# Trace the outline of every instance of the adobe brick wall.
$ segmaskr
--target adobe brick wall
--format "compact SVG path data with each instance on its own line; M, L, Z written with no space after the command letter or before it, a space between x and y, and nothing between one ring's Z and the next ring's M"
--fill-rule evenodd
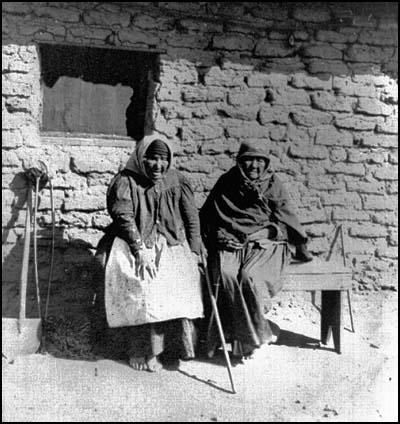
M134 146L116 147L111 142L95 147L83 143L53 143L42 139L39 129L42 105L38 43L47 41L95 46L112 44L132 49L161 48L159 81L154 81L155 99L151 112L155 128L173 140L177 151L176 164L192 181L199 207L219 176L232 166L240 141L247 138L271 139L272 165L283 179L310 237L310 251L326 257L336 224L344 224L347 260L354 270L354 288L360 290L397 289L397 225L398 107L397 85L398 35L397 12L382 6L348 6L319 3L231 3L197 2L131 3L3 2L2 98L3 288L3 313L11 313L16 298L22 255L26 186L20 172L42 160L49 165L55 189L57 236L54 281L52 291L52 308L57 311L73 311L90 304L91 258L104 228L110 221L105 208L106 185L127 159ZM44 288L47 277L50 236L50 194L47 187L43 192L40 208L39 266Z

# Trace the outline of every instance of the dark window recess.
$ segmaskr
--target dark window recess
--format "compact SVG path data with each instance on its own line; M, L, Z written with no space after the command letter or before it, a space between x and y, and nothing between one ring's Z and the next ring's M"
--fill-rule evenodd
M40 45L41 69L43 85L43 102L42 131L49 132L80 134L113 135L128 136L138 140L142 138L149 123L146 123L147 112L151 107L152 97L149 93L150 80L154 78L156 70L157 54L151 53L99 48L51 45Z

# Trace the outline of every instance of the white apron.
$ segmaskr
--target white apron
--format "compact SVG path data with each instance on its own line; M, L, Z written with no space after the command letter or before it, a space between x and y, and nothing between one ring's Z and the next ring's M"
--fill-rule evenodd
M125 241L116 237L113 243L105 271L105 302L107 321L110 327L132 326L181 318L195 319L203 317L203 308L201 290L200 275L197 264L186 241L184 245L168 246L165 238L160 234L155 246L147 251L155 259L157 251L159 256L159 269L153 279L146 270L143 279L137 275L136 270L135 259Z

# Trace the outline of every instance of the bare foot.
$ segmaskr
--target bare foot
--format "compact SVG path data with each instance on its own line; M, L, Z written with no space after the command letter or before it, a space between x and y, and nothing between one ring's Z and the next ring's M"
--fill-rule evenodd
M267 358L269 350L268 348L268 344L266 343L255 349L247 359L262 360Z
M129 360L129 364L133 369L138 370L147 370L147 364L145 358L146 357L130 357Z
M253 346L234 340L232 353L234 357L243 361L244 360L252 359L254 348Z
M279 326L273 322L269 320L268 319L272 334L271 338L268 342L269 344L273 344L277 342L278 338L279 338L280 330Z
M251 360L255 358L255 352L250 352L252 353L249 353L243 356L242 359L243 361L247 361Z
M156 372L162 369L162 365L157 356L153 356L151 357L147 357L146 364L147 362L147 370L151 372Z

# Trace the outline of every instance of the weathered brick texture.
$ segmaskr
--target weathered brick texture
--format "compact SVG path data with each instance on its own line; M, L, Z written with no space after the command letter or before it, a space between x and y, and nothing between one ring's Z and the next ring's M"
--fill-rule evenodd
M58 292L63 299L67 297L68 285L85 267L90 275L94 249L110 219L105 208L105 191L114 174L126 163L135 142L119 147L95 141L90 145L72 141L67 134L56 142L45 139L41 131L41 112L43 104L38 46L40 42L72 43L86 46L117 47L134 50L159 49L158 72L150 82L152 88L147 126L163 133L176 145L177 159L176 166L192 180L199 208L218 177L234 163L239 144L246 139L259 139L270 143L273 165L287 186L310 237L310 250L323 256L329 251L333 230L338 223L345 223L349 259L353 258L360 281L380 281L379 273L397 270L398 116L397 53L397 13L382 15L379 4L367 15L353 2L351 19L341 19L342 5L331 3L249 3L233 5L221 2L177 3L65 3L3 2L2 95L3 280L7 294L12 284L17 285L21 259L21 240L24 225L26 182L21 176L24 168L37 165L39 159L48 164L55 191L57 230L56 262L60 265L57 271ZM42 192L39 221L42 247L49 247L50 199L48 187ZM40 266L47 267L45 253Z

